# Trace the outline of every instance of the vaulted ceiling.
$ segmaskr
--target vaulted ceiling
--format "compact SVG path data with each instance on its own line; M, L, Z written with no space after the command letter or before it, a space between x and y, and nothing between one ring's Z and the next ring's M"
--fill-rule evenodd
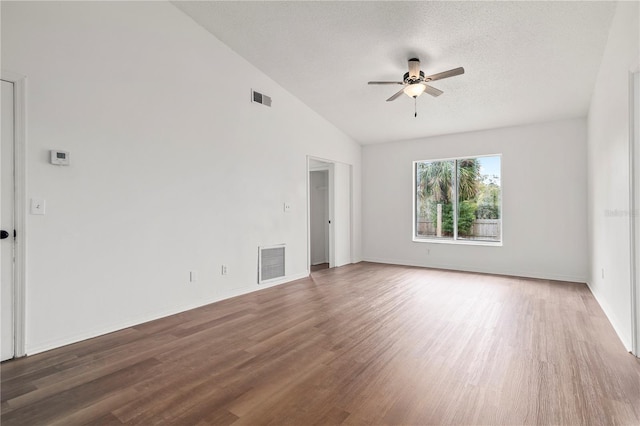
M326 119L362 144L376 143L584 116L587 111L616 3L610 2L479 2L313 1L251 2L174 1L174 5ZM418 57L426 75L462 66L466 74L432 83L445 93L437 98L424 94L417 99L418 117L414 117L414 100L404 95L392 102L385 102L400 86L367 86L370 80L401 80L410 57Z

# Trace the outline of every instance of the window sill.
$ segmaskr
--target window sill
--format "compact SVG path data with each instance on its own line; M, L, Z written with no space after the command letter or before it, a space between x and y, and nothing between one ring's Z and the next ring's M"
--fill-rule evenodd
M503 246L503 241L490 241L468 240L439 239L423 238L419 238L413 237L413 242L418 243L427 243L444 244L461 245L484 246L490 246L499 247Z

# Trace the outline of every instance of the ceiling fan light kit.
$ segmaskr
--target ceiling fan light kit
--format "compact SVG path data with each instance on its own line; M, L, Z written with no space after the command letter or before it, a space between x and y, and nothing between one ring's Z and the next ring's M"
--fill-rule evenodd
M414 99L414 106L418 96L425 92L435 97L440 96L443 92L436 88L427 84L429 82L459 75L464 73L464 68L460 67L428 76L425 76L424 72L420 70L420 62L418 58L411 58L408 62L409 71L403 75L403 82L381 81L371 81L367 84L374 85L399 84L405 86L386 100L387 102L395 100L403 93ZM413 116L417 117L417 110Z
M415 98L419 96L423 93L425 92L426 86L425 84L419 83L415 83L413 84L407 85L403 90L404 93L410 97Z

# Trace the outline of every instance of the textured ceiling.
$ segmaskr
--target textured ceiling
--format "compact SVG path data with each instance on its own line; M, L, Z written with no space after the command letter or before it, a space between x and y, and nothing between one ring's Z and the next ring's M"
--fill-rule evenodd
M586 115L615 6L613 2L400 2L318 2L312 1L248 2L174 1L174 5L314 110L361 144L375 143L538 122ZM414 118L414 101L404 95L392 102L385 102L400 86L368 86L370 80L399 80L407 70L407 59L419 57L426 75L462 66L466 74L432 83L445 93L437 98L425 94L417 99L418 117Z

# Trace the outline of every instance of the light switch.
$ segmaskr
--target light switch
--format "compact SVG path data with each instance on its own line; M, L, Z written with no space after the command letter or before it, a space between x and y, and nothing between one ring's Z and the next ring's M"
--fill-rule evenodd
M45 213L45 200L40 198L32 198L31 201L30 209L30 213L33 215L44 215Z

